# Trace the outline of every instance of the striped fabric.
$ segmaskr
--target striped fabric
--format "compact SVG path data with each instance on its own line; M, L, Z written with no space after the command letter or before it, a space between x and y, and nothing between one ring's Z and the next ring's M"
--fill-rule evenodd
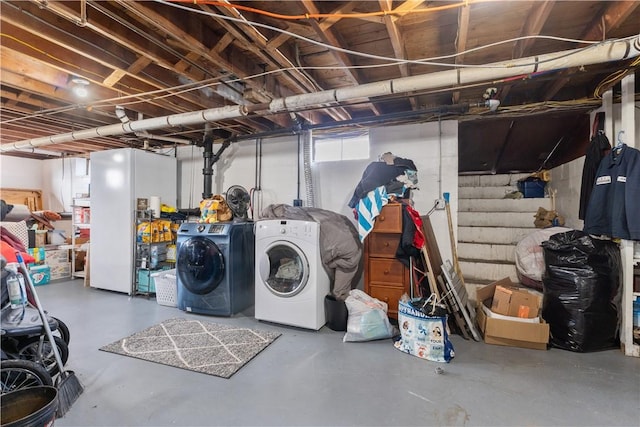
M380 213L382 207L388 203L388 196L384 186L380 186L369 192L364 198L360 200L356 208L358 217L358 231L361 242L363 242L366 237L374 226L375 219Z

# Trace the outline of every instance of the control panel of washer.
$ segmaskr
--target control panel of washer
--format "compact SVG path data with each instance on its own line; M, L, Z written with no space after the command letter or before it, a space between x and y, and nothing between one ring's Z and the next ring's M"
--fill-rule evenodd
M312 228L311 223L307 222L301 223L297 222L292 224L284 220L280 222L280 231L279 229L281 235L287 235L295 237L304 237L304 238L312 236L311 230Z
M213 224L209 226L208 233L211 234L221 234L224 232L225 226L223 225L217 224Z

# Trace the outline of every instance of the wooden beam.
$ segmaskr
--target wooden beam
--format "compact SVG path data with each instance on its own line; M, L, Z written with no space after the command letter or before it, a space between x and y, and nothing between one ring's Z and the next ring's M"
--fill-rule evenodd
M3 45L0 45L0 63L2 70L10 71L16 74L56 87L66 87L69 81L69 74L56 69L42 66L42 61L37 60L24 53L10 49Z
M7 7L3 9L2 19L5 29L9 25L14 35L18 31L25 31L19 35L22 40L33 46L39 46L41 51L46 49L50 52L55 52L55 57L65 58L63 62L59 61L51 61L51 56L39 51L30 50L29 55L33 57L39 57L42 62L46 61L50 63L57 62L59 70L63 70L67 75L66 81L70 75L79 75L80 71L73 64L83 64L82 76L96 84L118 92L105 93L102 99L107 99L113 96L132 95L131 89L123 86L114 88L116 81L113 85L105 84L113 80L120 79L126 75L135 79L146 85L148 91L174 86L175 82L163 86L139 73L143 69L150 64L153 60L147 56L142 56L131 65L130 70L125 70L120 67L124 62L117 64L107 60L109 56L81 40L66 35L64 28L53 29L48 26L34 27L29 25L19 13L11 8ZM189 94L178 96L183 102L179 104L166 100L154 103L164 108L168 111L189 111L189 104L193 104L198 108L207 108ZM116 30L110 29L108 33L110 38L117 37ZM101 77L104 73L104 67L114 70L111 74ZM123 37L127 42L126 49L131 49L135 44ZM96 21L92 21L91 27L95 32L99 27ZM27 50L24 46L20 45L20 49ZM103 35L99 29L98 34ZM92 63L87 63L87 58ZM92 70L94 74L87 72Z
M621 23L623 23L640 4L638 1L618 1L614 2L605 2L606 6L601 14L593 18L591 22L585 29L583 34L578 38L588 40L602 40L606 35L607 31L615 30ZM576 72L567 70L565 73L566 77L560 78L551 83L547 88L543 96L543 101L550 101L570 80L570 75Z
M520 37L535 36L539 35L551 12L556 2L555 0L549 0L533 3L520 32ZM519 39L515 44L512 52L512 58L516 59L524 57L535 42L535 38ZM509 84L501 87L499 95L504 102L513 86Z
M295 69L296 65L279 50L269 46L267 37L261 33L259 29L249 24L237 26L221 18L212 18L230 34L234 36L235 42L243 48L252 52L264 61L271 70L283 69L281 73L276 74L273 78L279 80L291 90L291 94L307 93L316 91L314 84L302 71ZM325 112L335 120L348 120L352 117L345 109L326 108ZM217 11L228 16L244 21L244 17L237 9L218 6ZM204 11L213 12L211 8L205 5L199 5ZM308 117L317 117L313 115Z
M324 43L337 47L342 47L346 45L341 41L338 35L330 28L323 30L318 21L314 19L307 20ZM359 84L359 79L355 70L351 68L353 65L346 55L345 53L331 49L331 53L343 69L341 70L354 86ZM308 14L317 14L319 12L313 0L301 0L300 2ZM370 107L376 115L380 115L380 112L374 104L370 104Z
M149 7L145 4L123 0L115 0L121 7L135 15L139 20L153 26L164 33L165 35L182 44L187 49L200 55L210 61L216 64L227 72L235 75L241 78L248 77L251 73L240 68L237 63L232 63L206 46L199 40L169 19L156 12L153 7ZM289 127L291 123L290 120L283 119L282 115L274 115L270 120L282 127ZM259 89L258 84L250 79L244 80L246 85Z
M141 56L136 60L125 70L116 69L113 73L104 80L103 83L105 86L112 87L126 75L136 75L152 63L151 58Z
M390 15L385 15L383 20L387 30L394 53L395 58L400 59L406 59L406 54L404 46L404 40L392 16ZM393 4L392 0L379 0L379 5L383 11L391 11ZM410 75L408 65L407 63L399 63L400 72L402 77L407 77ZM408 98L413 110L417 108L416 98L412 96Z
M458 31L456 39L456 51L458 54L455 58L455 64L463 64L463 56L462 52L466 51L470 16L470 6L466 5L458 9ZM458 104L460 97L460 91L455 91L452 95L452 100L454 104Z
M535 36L539 35L550 14L552 9L556 2L555 0L549 0L545 1L533 2L531 9L523 26L519 37ZM512 57L516 59L524 57L530 48L535 42L534 38L518 40L514 45Z

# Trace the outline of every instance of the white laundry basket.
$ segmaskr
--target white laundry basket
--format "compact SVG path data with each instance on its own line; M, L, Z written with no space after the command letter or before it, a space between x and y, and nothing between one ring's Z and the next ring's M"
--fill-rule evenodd
M152 274L155 284L156 300L158 304L173 307L177 307L177 286L176 269L172 269L170 270L164 270L160 272Z

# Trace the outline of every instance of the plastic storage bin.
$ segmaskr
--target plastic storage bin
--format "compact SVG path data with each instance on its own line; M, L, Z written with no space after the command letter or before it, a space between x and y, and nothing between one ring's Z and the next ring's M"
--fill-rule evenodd
M520 192L524 194L524 198L543 198L546 186L546 182L539 179L528 179L526 180L518 181L518 188Z
M158 304L173 307L177 307L177 285L176 270L174 269L154 273L151 275L155 284L156 300Z

